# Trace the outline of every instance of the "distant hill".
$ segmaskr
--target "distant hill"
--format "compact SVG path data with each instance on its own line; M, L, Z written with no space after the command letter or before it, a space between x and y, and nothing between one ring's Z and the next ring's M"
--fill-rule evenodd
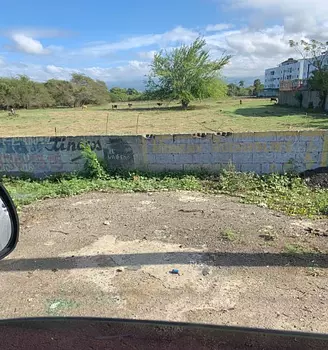
M245 82L245 86L249 86L253 85L254 81L255 80L259 78L264 85L264 76L254 76L252 77L240 77L242 78L234 77L224 77L224 79L227 83L228 84L233 83L238 85L241 80Z

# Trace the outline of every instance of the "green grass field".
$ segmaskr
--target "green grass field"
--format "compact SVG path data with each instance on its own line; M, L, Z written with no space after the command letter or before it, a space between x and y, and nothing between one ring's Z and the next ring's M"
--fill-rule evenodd
M118 110L111 110L111 104L94 107L90 106L87 110L67 108L28 110L17 110L17 116L9 116L8 112L0 111L0 136L24 136L83 135L122 134L182 133L209 132L232 132L294 130L315 129L328 129L328 117L321 113L308 113L297 108L282 107L269 102L269 99L244 99L241 106L238 99L224 99L226 100L196 102L187 110L181 110L176 102L169 104L165 103L159 108L155 101L145 102L132 102L133 106L129 108L127 103L118 103Z

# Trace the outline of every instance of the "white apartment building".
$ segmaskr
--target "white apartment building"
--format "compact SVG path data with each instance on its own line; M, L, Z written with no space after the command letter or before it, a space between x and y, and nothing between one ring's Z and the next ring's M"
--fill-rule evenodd
M300 59L296 60L292 58L291 58L281 63L278 67L270 68L265 70L265 83L264 81L265 90L269 92L273 92L279 90L281 81L296 81L300 82L305 81L310 77L315 68L310 60L304 59ZM328 54L325 52L325 58L323 63L328 65Z
M281 81L290 80L302 80L307 78L308 68L308 61L303 59L299 60L292 59L294 58L290 58L282 63L277 67L271 68L265 70L265 89L279 89Z

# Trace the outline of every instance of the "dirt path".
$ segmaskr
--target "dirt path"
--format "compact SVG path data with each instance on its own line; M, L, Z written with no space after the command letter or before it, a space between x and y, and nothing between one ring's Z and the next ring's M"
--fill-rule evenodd
M0 263L0 318L57 315L118 317L144 319L153 319L262 327L269 328L328 332L328 236L328 221L311 221L291 218L263 208L241 204L235 199L223 196L213 196L187 192L177 193L127 194L93 193L65 199L47 200L25 208L21 216L21 239L15 252ZM179 269L179 275L168 273L173 269Z

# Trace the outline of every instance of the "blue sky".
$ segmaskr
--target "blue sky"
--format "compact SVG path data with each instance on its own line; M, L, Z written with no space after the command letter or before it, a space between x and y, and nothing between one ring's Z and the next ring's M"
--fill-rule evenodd
M26 74L35 80L42 81L52 78L69 79L71 72L80 72L105 81L110 85L140 85L148 71L150 62L155 52L191 42L199 35L204 35L213 58L218 57L225 51L233 55L232 62L223 70L223 75L230 79L244 79L263 76L264 69L276 65L289 56L296 56L294 51L288 47L288 39L315 38L328 41L328 2L324 0L302 0L286 2L285 0L173 0L159 1L151 0L93 1L59 0L55 1L33 0L29 1L13 0L2 7L0 34L0 76L14 76L18 74Z

